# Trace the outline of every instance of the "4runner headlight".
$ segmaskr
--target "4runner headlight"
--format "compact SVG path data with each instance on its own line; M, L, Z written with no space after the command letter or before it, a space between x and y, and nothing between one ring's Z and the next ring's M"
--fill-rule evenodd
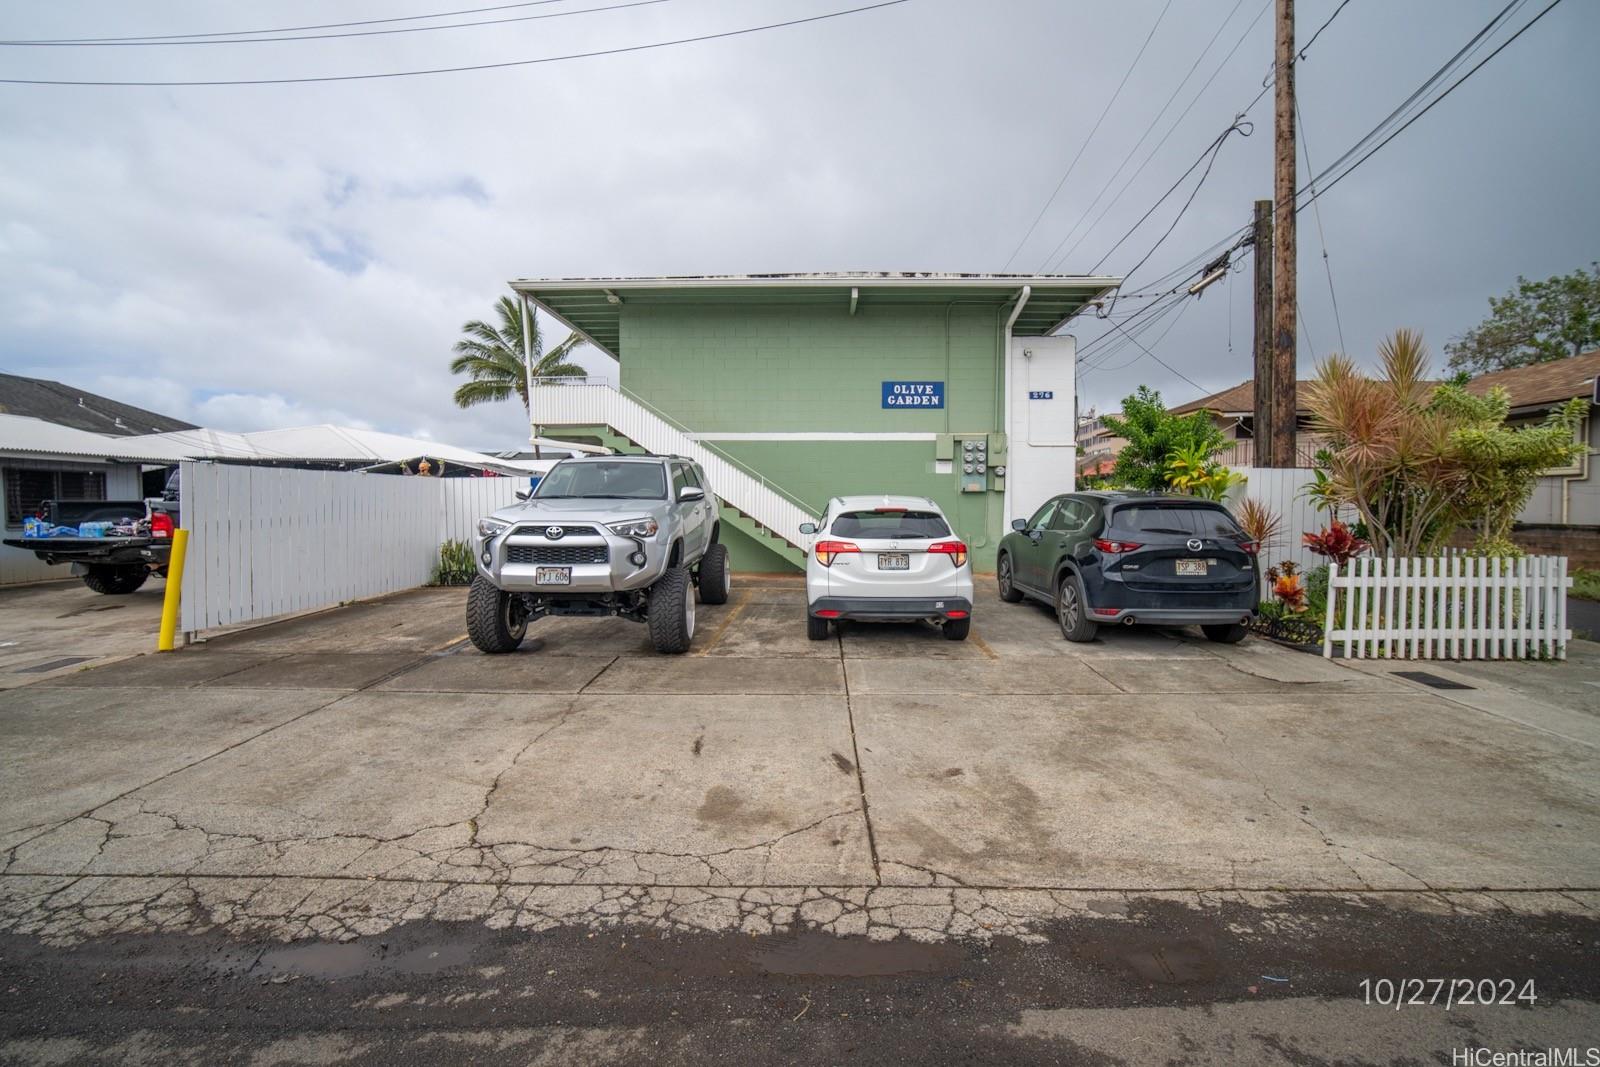
M477 528L480 537L487 539L497 535L509 527L510 523L491 518L483 518L478 521Z
M652 518L643 518L629 521L607 524L607 528L621 536L635 538L650 538L655 536L659 529L657 521Z

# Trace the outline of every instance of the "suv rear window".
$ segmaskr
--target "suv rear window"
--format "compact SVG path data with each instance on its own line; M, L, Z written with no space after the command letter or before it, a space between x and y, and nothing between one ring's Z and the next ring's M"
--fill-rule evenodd
M903 511L853 511L841 513L834 521L831 528L832 534L845 537L893 539L927 539L950 536L949 527L938 513L929 511L907 510Z
M1113 518L1114 525L1120 530L1231 538L1244 535L1228 512L1220 507L1199 505L1177 505L1166 503L1127 505L1117 508Z

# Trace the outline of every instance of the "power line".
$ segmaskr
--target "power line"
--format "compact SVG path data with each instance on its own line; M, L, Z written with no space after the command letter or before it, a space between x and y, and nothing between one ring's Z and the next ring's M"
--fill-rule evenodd
M1316 40L1340 14L1351 0L1342 0L1332 13L1299 50L1296 54L1294 62L1305 59L1307 53Z
M910 0L881 0L877 3L797 19L659 42L523 60L440 68L352 75L339 75L285 78L171 81L66 80L6 78L0 80L0 84L109 87L180 87L303 84L371 80L512 68L652 50L681 45L735 37L771 30L796 26L899 5Z
M336 33L316 33L284 36L180 39L117 40L109 41L0 41L0 47L168 47L190 45L222 45L268 43L378 36L497 25L549 19L652 5L669 0L631 0L627 2L605 6L464 22L382 29L360 30Z
M1127 240L1162 202L1182 183L1201 161L1205 161L1205 168L1190 195L1174 217L1168 228L1147 253L1124 276L1124 281L1142 266L1171 233L1191 205L1210 172L1220 151L1228 136L1235 132L1248 137L1254 127L1245 121L1242 112L1230 127L1217 137L1208 148L1209 157L1204 152L1189 169L1123 237L1104 254L1091 270L1091 275Z
M1414 91L1366 134L1316 176L1318 181L1336 170L1407 111L1466 57L1515 9L1524 4L1528 0L1511 0L1500 11Z
M1167 0L1140 47L1101 113L1051 193L1042 206L1006 263L1004 269L1008 270L1058 195L1106 118L1145 52L1149 44L1171 6L1173 0Z
M1298 212L1324 195L1367 160L1448 96L1452 92L1562 2L1562 0L1552 0L1549 4L1514 34L1475 65L1405 123L1368 151L1296 209Z
M1154 147L1090 225L1066 251L1062 250L1110 189L1144 140L1136 143L1084 211L1069 229L1047 258L1044 269L1048 270L1069 258L1126 193L1133 183L1160 151L1242 45L1255 25L1270 8L1272 0L1268 0L1258 11L1229 51ZM1146 133L1159 121L1159 114Z
M1341 354L1348 352L1342 329L1342 321L1340 316L1322 219L1320 213L1320 205L1315 205L1315 179L1313 178L1309 186L1313 194L1314 213L1330 296L1330 300L1335 320ZM1315 173L1310 157L1303 115L1296 99L1295 110L1300 130L1299 139L1307 170L1311 174Z
M540 6L568 1L564 0L524 0L522 2L409 16L331 23L232 31L225 31L157 36L40 39L7 41L8 44L80 44L175 40L184 38L231 37L273 33L289 33L313 30L332 29L413 21Z

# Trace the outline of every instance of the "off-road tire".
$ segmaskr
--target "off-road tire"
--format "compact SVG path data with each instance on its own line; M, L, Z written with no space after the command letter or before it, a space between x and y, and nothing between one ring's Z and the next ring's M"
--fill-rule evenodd
M1088 617L1088 605L1080 582L1073 572L1069 571L1062 574L1058 580L1055 606L1058 624L1065 639L1077 643L1086 643L1095 640L1099 626Z
M943 636L949 641L961 641L966 639L970 633L971 617L946 620L942 625Z
M1008 553L1001 553L997 561L997 580L999 597L1003 601L1009 603L1018 603L1024 599L1022 592L1015 587L1013 564L1011 558Z
M1250 631L1249 627L1240 623L1214 624L1201 626L1203 633L1210 641L1227 644L1236 644L1244 640L1248 635Z
M481 575L474 577L469 590L466 615L469 638L475 647L486 654L503 654L515 651L523 641L528 625L520 599L502 591Z
M807 635L809 640L816 641L828 640L830 633L829 620L807 615Z
M672 567L651 587L646 621L653 646L658 653L680 654L688 651L692 643L695 617L694 607L695 599L689 572L685 567Z
M92 565L82 579L85 585L94 592L107 595L121 595L130 594L142 586L148 578L148 571L143 566L120 566Z
M731 571L726 547L720 544L711 544L698 566L698 589L700 602L704 604L719 605L727 602L731 586Z

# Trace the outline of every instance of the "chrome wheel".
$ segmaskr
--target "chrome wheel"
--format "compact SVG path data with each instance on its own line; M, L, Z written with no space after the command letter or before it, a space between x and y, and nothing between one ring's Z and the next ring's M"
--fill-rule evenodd
M684 598L684 633L686 638L692 638L695 627L696 609L695 605L696 599L691 589Z

